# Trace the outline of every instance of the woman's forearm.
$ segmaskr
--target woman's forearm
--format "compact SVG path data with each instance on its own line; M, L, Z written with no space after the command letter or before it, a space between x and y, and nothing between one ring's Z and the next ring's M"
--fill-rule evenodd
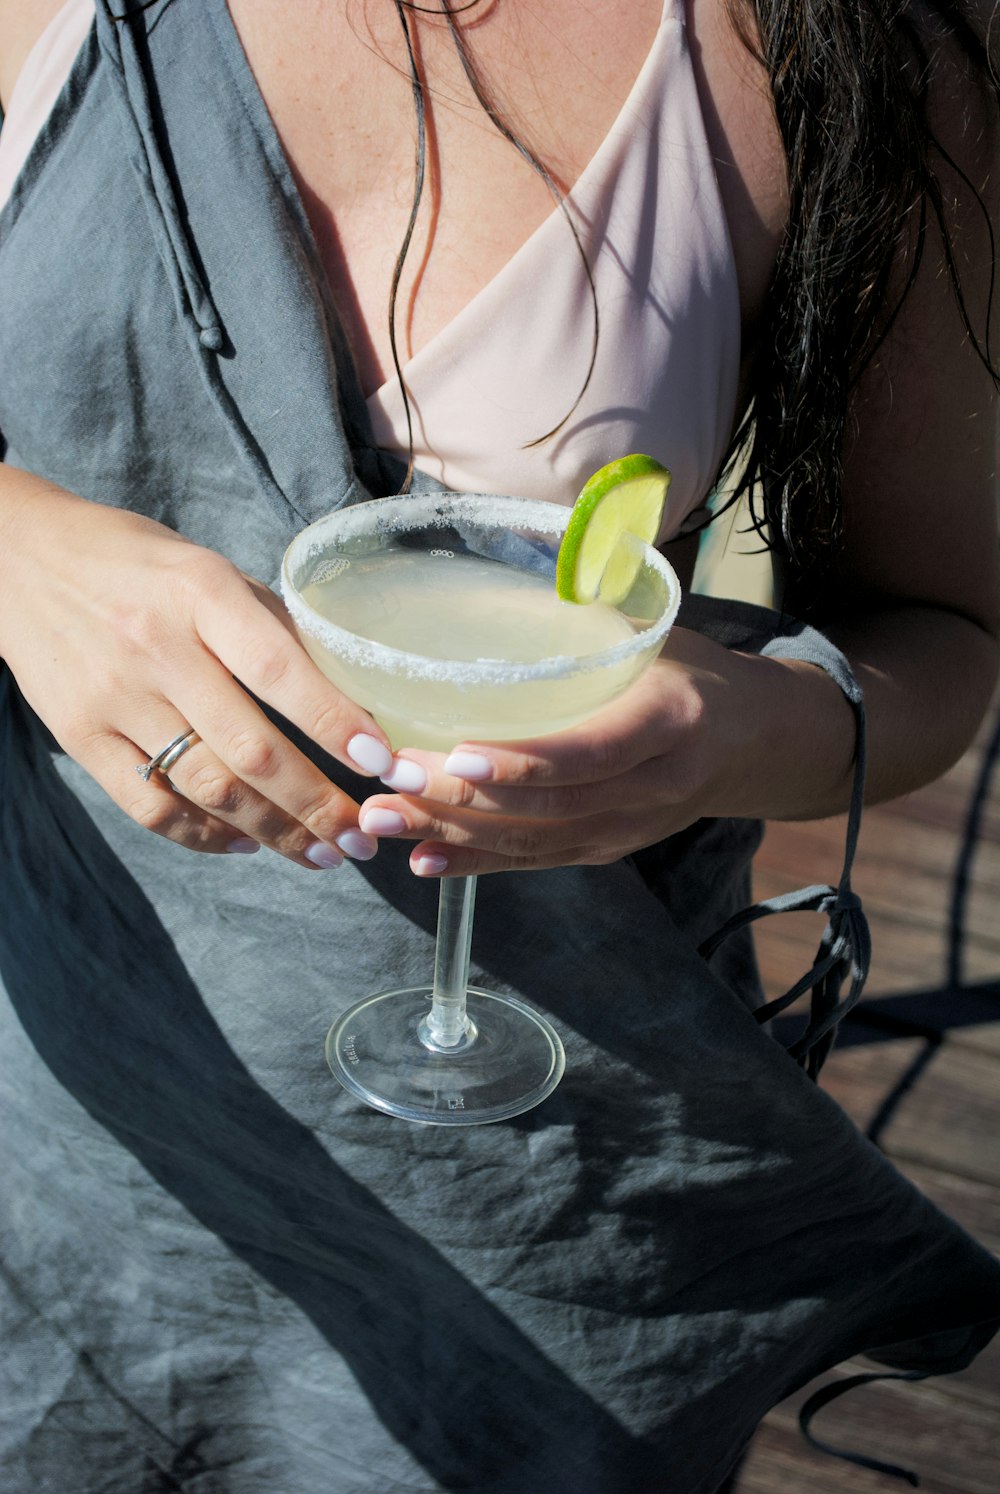
M989 706L1000 670L1000 639L997 632L964 615L930 607L910 606L879 615L878 624L863 631L849 627L831 630L831 635L852 661L858 679L864 691L869 730L868 800L875 803L910 792L946 772L968 748Z
M990 703L1000 667L1000 642L995 634L974 620L940 608L914 605L887 609L867 616L863 625L832 627L825 630L848 658L864 694L868 733L867 802L881 802L915 790L944 773L967 749ZM742 784L734 796L738 812L776 819L812 819L843 812L849 801L853 770L855 727L839 689L816 666L767 659L749 660L740 709L751 725L750 738L735 749Z

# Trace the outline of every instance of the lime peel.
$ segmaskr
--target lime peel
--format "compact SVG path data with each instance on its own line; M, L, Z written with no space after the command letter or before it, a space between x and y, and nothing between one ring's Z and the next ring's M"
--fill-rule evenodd
M573 507L556 559L556 594L563 600L584 605L599 600L615 606L628 595L642 562L640 548L628 540L630 535L650 544L656 541L672 474L652 457L633 453L603 466L587 481Z

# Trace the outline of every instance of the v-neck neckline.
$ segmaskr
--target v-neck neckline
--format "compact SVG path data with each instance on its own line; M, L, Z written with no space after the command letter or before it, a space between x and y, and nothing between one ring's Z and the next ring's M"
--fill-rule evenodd
M507 280L519 273L522 265L557 228L564 227L563 206L572 211L599 171L617 139L622 120L628 115L637 94L642 90L647 72L654 64L667 24L684 25L677 11L683 0L664 0L652 41L625 97L597 147L565 195L563 205L556 205L534 228L499 269L400 366L404 380L458 336L467 321L474 321L483 305L496 297ZM250 91L272 136L272 160L280 165L285 190L294 198L311 246L313 258L323 278L325 291L330 304L336 309L336 301L291 164L245 50L227 0L222 0L226 21ZM360 391L367 405L377 405L399 385L395 369L373 391Z
M655 64L666 26L673 17L676 0L664 0L655 35L625 98L596 149L566 193L562 205L555 206L529 234L499 269L428 339L400 366L404 381L459 337L466 323L476 321L482 308L501 297L507 282L520 275L526 262L557 232L569 232L564 217L563 208L572 213L579 207L579 200L586 196L595 178L604 170L607 157L616 146L622 122L633 108L635 98L643 92L648 72ZM394 372L379 386L365 397L367 404L379 403L399 385Z

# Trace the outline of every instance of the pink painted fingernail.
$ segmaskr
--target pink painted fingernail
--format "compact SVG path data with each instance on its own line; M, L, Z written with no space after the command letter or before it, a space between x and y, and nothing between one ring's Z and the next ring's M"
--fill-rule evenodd
M447 759L444 765L444 771L459 778L474 782L483 781L493 776L493 764L482 755L469 752L458 751L452 753Z
M344 852L348 856L355 860L366 861L374 857L378 849L378 842L372 837L364 834L359 830L348 829L336 837L337 844Z
M377 775L381 775L390 769L392 762L392 755L388 747L377 739L367 734L359 733L352 737L347 744L347 752L353 763L364 771Z
M238 837L230 842L226 848L227 854L252 854L258 852L261 848L260 843L251 837Z
M388 772L381 775L381 781L388 787L398 791L416 793L422 793L427 785L427 773L418 763L405 759L396 759Z
M362 831L375 836L390 836L397 835L406 828L406 821L402 815L393 810L379 807L374 807L363 811L359 817L359 823Z
M447 869L448 859L444 855L427 853L416 858L411 864L413 872L418 876L425 877L439 875Z
M322 842L316 842L304 851L305 858L318 867L325 869L335 868L343 864L344 857L338 851Z

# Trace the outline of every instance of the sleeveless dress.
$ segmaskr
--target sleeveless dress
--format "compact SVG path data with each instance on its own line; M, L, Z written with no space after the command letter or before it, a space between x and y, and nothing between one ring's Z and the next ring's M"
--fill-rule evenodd
M437 889L409 874L403 845L324 878L273 857L198 857L138 829L54 743L5 672L0 677L0 1120L4 1176L0 1458L6 1490L371 1494L459 1489L484 1494L713 1494L768 1407L815 1374L858 1351L915 1372L961 1367L1000 1321L1000 1267L898 1175L754 1019L759 994L745 930L708 957L703 942L744 902L759 826L712 820L612 866L483 878L473 951L476 982L516 992L551 1015L567 1046L567 1077L545 1105L510 1122L463 1130L405 1125L364 1108L329 1078L321 1046L332 1016L362 993L423 980L431 964ZM104 1L15 179L0 221L0 420L7 460L95 500L147 512L271 582L292 534L326 510L396 488L399 458L360 389L292 179L223 0ZM706 337L705 402L691 436L677 517L702 500L732 412L733 346ZM840 657L814 635L753 609L714 609L693 599L685 619L733 646L810 656L851 689ZM655 260L682 323L700 314L688 245L714 236L718 196L703 178L700 208L658 228ZM678 153L697 177L710 167L679 14L668 4L659 38L686 123ZM485 299L517 310L516 258ZM347 792L364 791L346 770L310 750ZM664 388L690 376L662 346ZM833 911L857 922L845 874ZM724 243L713 260L726 285Z

